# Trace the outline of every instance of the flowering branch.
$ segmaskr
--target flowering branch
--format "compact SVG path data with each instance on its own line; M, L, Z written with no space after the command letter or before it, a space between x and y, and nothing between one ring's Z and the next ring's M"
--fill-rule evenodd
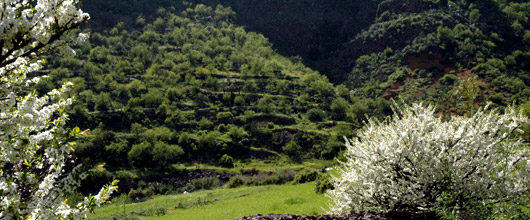
M436 115L433 107L415 104L402 109L397 109L392 119L381 122L371 119L363 130L358 134L358 138L346 140L346 161L342 162L339 175L334 177L335 189L326 194L332 199L330 206L331 212L360 211L388 212L405 207L420 211L436 212L445 207L451 207L451 212L462 218L470 218L472 203L481 201L486 204L503 201L506 197L512 199L530 190L530 151L514 136L522 124L528 123L528 119L511 108L506 109L504 114L499 114L494 111L487 111L487 107L479 110L469 118L456 116L445 122Z
M116 190L116 182L104 187L97 195L86 197L84 201L72 207L65 202L67 197L73 194L79 186L82 179L86 178L86 172L82 165L75 166L71 155L75 144L74 140L81 133L79 128L66 128L68 117L64 110L73 101L65 95L72 86L68 81L61 88L55 89L40 97L34 92L26 92L33 84L38 83L41 77L28 77L29 73L39 70L42 66L41 55L56 48L66 55L76 54L69 46L85 40L88 36L82 33L76 36L73 30L89 19L89 15L78 9L78 0L3 0L0 4L0 43L2 47L0 55L0 219L76 219L86 217L86 213L106 201L111 193Z

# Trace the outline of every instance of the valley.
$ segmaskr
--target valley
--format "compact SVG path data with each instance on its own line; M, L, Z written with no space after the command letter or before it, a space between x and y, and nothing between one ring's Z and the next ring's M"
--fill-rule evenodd
M432 159L450 151L455 155L481 155L485 161L492 155L506 155L495 169L514 169L512 173L527 177L530 125L519 118L530 116L530 3L520 0L449 1L445 0L365 0L343 1L308 0L198 0L188 1L154 0L119 1L85 0L80 7L92 17L75 32L88 32L91 38L73 47L76 56L65 56L54 50L45 57L44 68L30 73L29 77L47 75L45 80L38 80L26 90L43 97L68 82L74 85L66 94L75 100L60 112L68 115L65 126L79 130L77 139L72 142L69 169L80 164L89 177L80 182L79 191L68 196L64 203L73 206L108 183L118 179L118 190L108 198L112 202L96 209L88 219L227 219L254 215L258 213L322 215L338 204L330 192L346 191L338 180L350 170L363 174L368 168L348 166L352 163L394 151L373 146L387 146L385 141L392 140L391 149L405 149L390 157L373 163L386 163L389 170L387 188L367 182L389 196L375 193L368 198L385 197L373 203L382 204L376 209L350 206L350 214L369 213L425 215L445 219L484 217L504 219L523 219L529 216L530 200L522 184L518 196L497 200L497 194L474 198L485 207L467 201L468 189L458 184L469 184L468 176L485 177L478 165L466 175L454 170L463 163L459 157ZM470 117L479 119L458 126L482 122L480 117L485 106L502 114L521 113L509 120L486 124L498 130L477 132L467 136L460 130L432 143L420 139L444 136L428 133L437 129L434 124L450 123ZM355 140L367 140L371 131L396 123L414 108L416 102L435 109L411 111L410 115L419 117L416 124L401 128L404 134L408 128L429 124L402 137L392 139L388 133L374 138L372 148L352 151ZM422 153L407 152L417 145L407 143L425 144L427 150L418 161L442 164L439 182L422 185L416 182L425 177L411 158ZM479 148L467 151L455 147L468 136L503 137L486 145L516 147L492 152ZM405 194L394 204L390 194L413 188L422 192ZM441 120L423 124L426 112L434 114ZM502 176L492 182L520 186ZM415 195L421 197L422 207L409 205ZM463 194L454 197L448 192L463 190ZM430 151L430 146L450 147ZM8 163L5 167L19 169L14 164ZM521 158L510 160L512 153Z

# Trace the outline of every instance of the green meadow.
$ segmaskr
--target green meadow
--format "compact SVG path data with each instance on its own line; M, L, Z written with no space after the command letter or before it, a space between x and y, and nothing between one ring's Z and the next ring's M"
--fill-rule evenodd
M293 185L272 185L248 187L243 187L230 189L220 188L212 190L206 190L185 194L157 196L144 202L126 204L118 199L115 199L113 203L95 210L93 214L89 215L89 219L205 219L227 219L252 215L259 213L265 214L272 213L285 213L315 215L324 213L327 206L328 198L321 194L314 193L315 182L308 183Z

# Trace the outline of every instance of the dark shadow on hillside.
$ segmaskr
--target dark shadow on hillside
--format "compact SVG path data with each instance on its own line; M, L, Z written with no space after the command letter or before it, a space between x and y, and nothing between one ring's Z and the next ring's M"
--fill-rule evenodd
M231 7L237 14L235 24L246 26L246 30L261 33L268 38L275 48L280 54L292 57L299 56L303 59L304 64L326 75L335 83L342 83L344 72L331 63L333 55L346 43L354 38L356 34L373 23L378 5L372 0L337 1L321 0L195 0L190 2L195 4L202 3L213 6L219 4ZM157 17L157 9L162 8L172 11L178 12L188 7L180 1L164 0L109 1L104 0L84 0L83 9L91 14L92 20L85 26L97 31L106 30L122 21L128 26L133 27L137 17L142 14L149 21Z

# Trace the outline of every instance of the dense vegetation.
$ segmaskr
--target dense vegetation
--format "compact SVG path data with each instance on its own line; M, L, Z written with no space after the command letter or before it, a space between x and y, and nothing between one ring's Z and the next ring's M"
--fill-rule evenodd
M44 91L69 78L76 86L73 92L77 99L70 111L71 122L76 126L94 129L81 145L77 153L82 158L99 159L114 167L163 168L175 163L204 161L230 167L231 158L268 157L285 154L294 159L303 158L316 158L333 159L341 149L343 135L351 136L353 128L359 126L365 111L356 115L349 113L350 98L347 90L343 87L336 88L323 76L301 64L299 59L291 59L278 55L263 35L246 31L241 27L232 24L233 11L221 5L215 8L200 5L176 15L160 8L157 13L160 17L148 24L142 16L136 19L137 30L128 30L122 22L108 31L92 33L90 43L82 45L78 50L80 58L62 59L50 58L49 65L58 67L49 73L51 79L38 84L37 91ZM388 105L387 101L381 99L377 104L380 110L374 108L368 111L383 111Z
M422 100L438 105L443 111L462 114L491 101L497 106L505 106L513 102L520 104L527 102L530 95L528 69L530 58L530 24L528 20L530 3L522 1L433 1L412 0L408 1L384 1L379 6L378 16L374 24L351 41L337 62L347 62L354 66L349 78L348 87L364 97L392 97L408 102Z
M249 31L254 31L262 34L270 39L280 54L288 56L299 56L303 59L303 63L327 76L333 82L339 83L345 80L345 71L341 68L337 69L333 61L335 52L341 49L342 45L347 42L363 29L373 23L379 1L369 0L338 1L316 0L199 0L193 0L194 4L202 3L214 8L218 3L231 8L237 13L233 21L236 24L244 26ZM115 1L93 0L87 0L84 8L92 15L92 21L87 25L95 30L101 31L120 22L124 22L127 27L134 24L137 16L142 15L151 20L157 19L156 10L160 7L179 12L190 6L186 2L166 0Z
M300 163L312 159L328 160L343 156L344 136L352 138L367 117L383 118L391 114L390 100L394 99L409 103L421 100L437 107L438 114L448 121L452 115L471 115L488 101L502 110L511 103L525 107L525 114L530 116L530 78L528 74L530 63L530 3L520 0L449 1L445 0L401 0L313 1L308 0L288 1L199 0L187 2L164 0L114 1L86 0L84 5L93 18L86 31L92 32L90 40L76 48L78 56L74 58L48 57L49 79L36 85L36 92L43 94L68 79L76 85L71 94L77 99L69 110L70 125L92 130L76 147L76 157L88 163L105 162L111 179L132 170L143 175L174 175L175 167L188 167L201 163L234 171L233 167L252 161ZM241 175L232 173L219 179L203 179L181 185L182 189L200 189L205 181L219 187L223 181L230 186L286 183L296 179L291 171L255 172L257 177L249 177L242 168ZM129 197L152 195L151 184L133 184ZM521 137L530 141L529 131ZM166 193L170 191L156 189L154 193ZM530 131L528 124L523 130Z

